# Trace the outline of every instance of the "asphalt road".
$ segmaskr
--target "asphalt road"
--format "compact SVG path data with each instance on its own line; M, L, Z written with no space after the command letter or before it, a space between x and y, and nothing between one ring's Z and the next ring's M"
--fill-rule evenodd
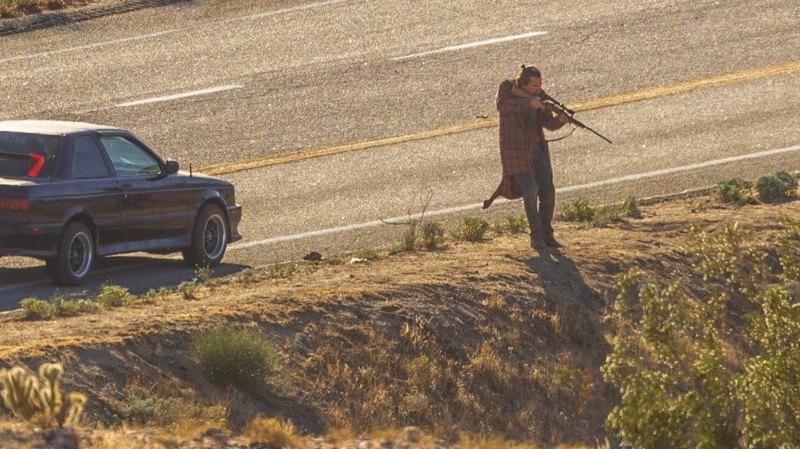
M500 179L493 97L500 80L512 77L522 62L540 66L547 91L568 104L590 108L577 116L613 140L612 146L582 129L551 147L559 201L578 195L601 201L666 194L706 186L734 176L752 178L781 169L800 170L800 17L795 0L666 1L650 0L551 2L534 7L515 1L428 2L346 0L317 2L220 0L161 7L0 38L0 120L31 118L76 120L114 125L134 131L161 154L197 169L214 165L235 185L245 214L240 230L246 239L230 247L220 274L299 258L310 250L327 253L393 241L403 228L382 224L381 220L400 221L423 209L443 222L479 212L478 206ZM176 258L133 255L103 260L84 289L92 291L105 282L123 285L135 292L174 285L195 275ZM0 259L0 309L13 308L24 296L47 298L79 290L56 290L47 282L41 262L20 257ZM363 142L363 149L314 158L315 150ZM521 213L521 204L514 202L491 207L488 218ZM294 162L279 164L259 161L276 155L294 155ZM451 133L425 139L423 133L447 128ZM399 137L399 144L377 145L386 137ZM237 171L236 162L259 167Z

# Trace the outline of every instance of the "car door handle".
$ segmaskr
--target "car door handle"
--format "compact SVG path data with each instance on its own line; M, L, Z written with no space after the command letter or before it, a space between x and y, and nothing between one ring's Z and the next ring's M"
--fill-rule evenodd
M130 184L126 183L121 185L122 194L122 198L123 200L127 200L129 199L129 195L126 191L132 188L132 184Z

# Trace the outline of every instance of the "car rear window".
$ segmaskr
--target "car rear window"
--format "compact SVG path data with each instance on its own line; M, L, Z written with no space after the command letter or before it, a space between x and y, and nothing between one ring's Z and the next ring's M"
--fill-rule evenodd
M0 132L0 177L11 178L47 178L52 175L59 146L63 137L58 136L11 132Z

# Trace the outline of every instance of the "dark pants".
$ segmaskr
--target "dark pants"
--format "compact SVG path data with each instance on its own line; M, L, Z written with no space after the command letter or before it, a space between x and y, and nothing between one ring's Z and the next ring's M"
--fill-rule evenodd
M533 164L534 172L514 175L514 179L522 190L524 204L532 238L540 239L553 234L552 222L555 203L555 191L550 160L545 151L537 150L534 154Z

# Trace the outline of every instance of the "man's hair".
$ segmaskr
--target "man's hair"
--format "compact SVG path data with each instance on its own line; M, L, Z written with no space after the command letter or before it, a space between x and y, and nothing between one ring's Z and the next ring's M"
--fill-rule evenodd
M520 87L527 85L531 78L541 78L541 73L539 69L533 66L526 66L524 63L521 67L520 72L515 80L516 85Z

